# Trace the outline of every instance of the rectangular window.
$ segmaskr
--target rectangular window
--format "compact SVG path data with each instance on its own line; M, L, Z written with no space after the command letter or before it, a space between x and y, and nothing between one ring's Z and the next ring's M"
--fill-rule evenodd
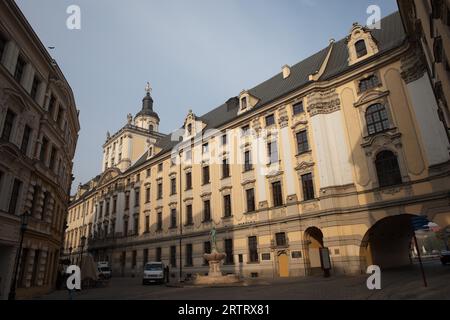
M25 278L26 272L26 267L28 264L29 253L29 249L27 248L23 248L22 255L21 255L19 272L18 281L18 287L25 287L25 283L26 277Z
M134 251L132 251L132 268L135 268L137 263L137 253L134 249Z
M271 142L267 143L267 147L269 163L272 164L273 164L279 161L278 152L278 148L276 140Z
M34 188L32 206L30 212L33 215L35 215L37 209L39 198L41 191L41 187L39 186L35 186ZM72 216L72 220L73 222L75 216L73 213Z
M150 187L148 187L146 188L145 199L146 203L149 203L150 202L151 192Z
M21 189L22 183L20 180L16 179L15 178L12 191L9 204L8 213L12 215L14 215L16 212L18 201Z
M59 107L57 112L56 121L57 124L60 125L62 120L63 112L64 112L62 107Z
M211 211L210 200L205 200L203 203L204 211L204 222L208 222L211 221Z
M176 178L171 178L171 195L175 195L177 192Z
M286 236L287 235L283 232L276 234L276 245L279 247L283 247L287 245Z
M265 118L266 126L268 127L274 125L275 125L275 118L273 114L271 115L270 115Z
M242 109L246 109L247 107L247 97L243 97L241 100L241 107Z
M38 285L38 272L40 268L39 267L40 254L40 250L36 250L33 252L35 252L32 270L31 281L31 286L33 287Z
M4 123L2 135L2 139L6 141L9 141L11 137L12 129L13 129L16 116L16 114L10 110L8 108Z
M244 156L244 171L247 172L253 170L253 168L251 158L251 152L249 151L245 151Z
M30 93L30 95L34 101L37 97L37 93L41 82L37 76L34 76L32 86Z
M276 182L272 183L272 191L273 201L274 207L279 207L283 205L283 201L282 190L281 182Z
M210 170L209 166L205 166L202 168L203 174L203 184L205 185L210 183Z
M242 132L242 136L246 136L248 135L250 130L250 126L248 125L245 126L241 128Z
M156 262L161 262L162 258L162 251L161 247L157 247L156 250L155 258Z
M248 238L249 254L249 262L251 263L255 263L259 261L257 243L257 238L256 236L252 236Z
M145 219L145 232L148 233L150 232L150 216L146 216Z
M192 188L192 174L191 172L187 172L186 175L186 190L191 190Z
M171 214L170 218L171 220L171 224L170 224L173 229L177 227L177 212L175 208L172 208L171 210Z
M247 209L247 212L254 212L255 210L255 195L253 187L252 189L250 189L246 190Z
M136 177L136 182L140 182L140 174L137 174Z
M53 147L51 149L50 155L49 168L52 170L54 170L55 163L57 150L55 149L57 148Z
M227 139L228 141L227 136L226 134L224 135L222 135L221 140L222 146L228 145L227 144Z
M205 242L204 243L204 254L210 254L211 252L211 242L209 241ZM204 258L204 263L202 264L207 265L208 265L208 261L205 259Z
M186 247L186 266L189 267L193 266L193 258L192 251L193 247L192 244L187 244Z
M300 102L293 105L293 115L298 115L304 113L304 107L303 102Z
M130 197L129 193L126 193L125 196L125 210L128 210L130 205Z
M301 176L302 180L303 196L305 201L311 200L315 199L314 189L312 173Z
M124 237L128 237L128 220L124 220L123 223L123 235Z
M186 208L186 225L193 225L193 218L192 209L192 205L187 205Z
M162 172L163 170L163 163L159 163L161 164L158 164L158 172Z
M176 257L176 246L171 246L170 249L170 263L171 267L174 267L175 268L177 264L176 261L177 260Z
M20 83L23 75L24 70L26 63L22 56L20 55L19 54L15 70L14 75L15 80Z
M298 154L301 154L309 151L309 146L307 132L308 131L304 130L302 131L301 131L296 134L297 146L297 150Z
M50 196L49 192L45 192L44 194L42 207L41 220L44 220L46 216L47 212L48 204L49 204Z
M151 176L151 169L147 169L146 172L146 176L147 178Z
M54 113L56 106L56 99L52 94L50 100L48 107L48 111L49 117L50 119L54 119Z
M144 249L143 252L143 261L144 267L145 265L148 261L148 249Z
M139 217L136 216L134 219L134 235L138 235L139 233Z
M7 42L8 42L6 38L1 34L0 35L0 62L1 62L3 54L5 50Z
M26 154L28 149L31 133L32 132L31 128L27 125L25 125L24 133L23 136L21 146L21 151L25 154Z
M225 195L223 199L224 199L224 217L231 217L232 215L231 197L231 195Z
M230 177L230 169L228 161L228 159L223 159L222 162L222 178L224 179Z
M112 200L108 199L105 201L106 205L105 216L109 216L110 212L110 201Z
M233 239L225 239L225 251L226 255L225 264L234 264L233 246Z
M43 136L41 149L40 151L40 155L39 157L40 161L45 162L46 158L47 151L49 142L47 138Z
M158 212L157 215L157 231L162 231L163 227L163 221L162 212Z
M139 189L135 189L135 207L139 207L140 205L140 191Z
M163 197L163 187L162 182L159 182L157 186L157 194L158 200L162 199Z
M112 207L113 211L111 212L116 213L117 209L117 196L114 196L113 199L113 205Z
M202 145L202 154L207 154L209 151L209 145L210 144L206 143Z

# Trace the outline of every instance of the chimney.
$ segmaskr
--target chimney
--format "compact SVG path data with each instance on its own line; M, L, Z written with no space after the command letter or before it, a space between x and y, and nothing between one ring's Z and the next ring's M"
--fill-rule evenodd
M291 73L291 71L290 66L286 65L282 67L283 79L285 79L289 77Z

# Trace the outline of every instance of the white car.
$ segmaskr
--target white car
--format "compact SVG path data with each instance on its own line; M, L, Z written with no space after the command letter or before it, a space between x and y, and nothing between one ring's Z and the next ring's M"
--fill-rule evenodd
M164 263L160 262L149 262L144 266L143 279L142 283L145 285L149 283L163 283L165 280L165 267Z

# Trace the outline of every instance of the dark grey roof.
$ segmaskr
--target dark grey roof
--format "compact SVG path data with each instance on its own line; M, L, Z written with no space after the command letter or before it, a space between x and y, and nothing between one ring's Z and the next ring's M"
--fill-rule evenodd
M281 72L270 79L249 90L250 94L256 97L260 100L253 110L265 105L310 83L309 76L319 70L327 55L329 50L329 46L291 67L291 75L285 80ZM372 31L373 36L377 42L379 47L379 53L369 59L376 59L387 51L394 49L401 45L406 40L406 35L399 12L395 12L381 20L381 29ZM345 38L335 43L328 64L320 80L327 80L335 76L357 67L361 64L367 63L367 60L351 66L348 65L348 58L347 41ZM236 97L230 99L224 104L198 118L205 123L209 129L218 128L236 118L239 108L239 103ZM172 142L169 135L159 142L162 149L161 154L167 152L173 148L178 142ZM129 169L132 170L136 167L146 162L146 154Z

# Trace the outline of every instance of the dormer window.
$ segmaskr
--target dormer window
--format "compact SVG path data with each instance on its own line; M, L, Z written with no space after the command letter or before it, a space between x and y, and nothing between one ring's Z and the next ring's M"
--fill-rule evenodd
M362 26L357 23L354 23L351 31L347 39L347 47L349 56L348 61L350 66L372 56L378 53L379 51L377 40L373 36L370 29Z
M187 131L188 135L192 135L192 124L188 124L187 127Z
M359 58L363 57L367 55L367 48L364 40L360 40L355 43L355 47L357 56L357 58Z
M246 109L248 105L247 98L248 97L243 97L241 100L241 109Z

